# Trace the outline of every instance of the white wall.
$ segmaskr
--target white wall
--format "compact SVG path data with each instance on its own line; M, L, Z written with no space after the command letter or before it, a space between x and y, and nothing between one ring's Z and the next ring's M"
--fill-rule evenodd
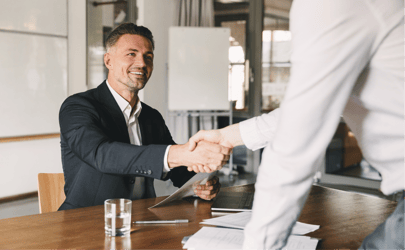
M62 171L60 147L59 143L61 139L57 138L51 139L37 140L18 142L0 143L0 198L36 191L37 189L37 174L46 172L49 173L61 173Z
M83 0L68 0L68 20L67 18L68 26L68 94L70 95L87 90L87 32L86 24L87 8L87 1Z
M0 124L0 138L37 134L56 133L59 129L57 116L58 108L67 95L67 14L66 10L67 0L54 1L50 0L19 0L17 1L2 1L0 7L0 65L0 115L5 118ZM45 11L49 7L53 12ZM29 126L25 123L29 120Z
M174 16L177 1L157 0L137 0L138 16L136 23L138 25L143 25L151 30L155 40L154 63L154 69L152 75L145 88L140 96L141 100L152 107L158 110L167 122L167 76L168 48L168 33L169 27L174 25Z
M68 94L72 94L86 89L86 12L85 1L81 0L0 0L1 5L0 12L0 34L15 34L26 37L58 38L67 42L67 58L65 55L63 65L68 68L67 75L54 77L68 79ZM37 187L37 174L43 172L62 172L60 142L59 138L30 140L0 143L0 198L36 191ZM44 46L38 48L28 61L40 62L40 58L46 55ZM0 55L1 60L6 60L13 67L23 69L25 65L18 64L13 56L4 57ZM25 126L30 126L30 113L22 109L14 114L25 118ZM7 106L12 105L9 100L0 99L0 106ZM7 115L0 113L0 119L13 119L13 115ZM55 70L52 74L66 74L66 70ZM0 83L0 89L8 88L2 79ZM24 75L30 81L27 71L22 70L20 74ZM7 46L11 44L3 44L6 40L0 40L0 46ZM21 84L18 81L11 79L11 84ZM24 100L24 96L16 96L16 100ZM37 72L42 75L48 72ZM56 111L55 120L59 116Z
M105 80L104 67L104 63L103 59L105 51L103 44L103 31L104 15L107 11L102 11L106 8L110 8L110 11L113 12L113 5L97 6L93 6L92 1L87 1L87 47L88 51L87 58L87 83L89 89L95 88L99 85Z

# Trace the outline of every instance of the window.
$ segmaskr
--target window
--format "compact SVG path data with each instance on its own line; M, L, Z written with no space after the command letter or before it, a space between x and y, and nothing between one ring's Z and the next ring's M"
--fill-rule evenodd
M280 25L278 19L272 18L264 18L269 20L265 21L265 24L262 36L262 112L268 112L277 108L278 108L283 99L289 79L290 73L291 40L291 33L288 29L288 21L283 21L285 25Z
M246 21L237 21L233 22L229 22L223 23L222 27L227 27L231 28L231 32L229 54L229 100L234 101L235 103L234 108L237 110L241 110L245 109L246 105L245 100L245 91L247 91L247 84L245 84L245 50L246 52L245 43L245 33Z

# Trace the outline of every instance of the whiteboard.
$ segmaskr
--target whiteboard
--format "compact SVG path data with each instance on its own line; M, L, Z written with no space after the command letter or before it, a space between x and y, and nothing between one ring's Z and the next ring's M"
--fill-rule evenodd
M187 27L169 27L169 34L168 92L168 110L229 110L230 106L228 98L228 73L229 61L228 56L229 46L230 28Z
M0 56L1 54L0 66L0 137L7 137L42 134L59 133L58 112L63 101L67 96L67 38L38 35L32 35L8 32L0 32Z

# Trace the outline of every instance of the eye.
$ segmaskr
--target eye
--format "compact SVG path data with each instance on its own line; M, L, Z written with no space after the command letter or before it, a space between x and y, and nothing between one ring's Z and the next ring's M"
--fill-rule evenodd
M135 56L135 53L129 53L128 56Z
M152 61L153 60L153 56L145 56L145 59L148 60Z

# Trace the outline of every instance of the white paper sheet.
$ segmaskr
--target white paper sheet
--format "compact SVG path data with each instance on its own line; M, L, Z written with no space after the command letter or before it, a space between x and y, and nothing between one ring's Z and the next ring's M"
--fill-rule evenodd
M201 224L218 226L227 227L240 229L244 229L249 220L250 220L252 212L248 211L250 212L243 212L226 215L225 216L208 219L206 219L202 222L199 223ZM317 225L314 225L298 222L297 221L294 227L293 226L292 233L290 234L297 235L303 235L312 232L316 230L321 226Z
M243 230L233 229L229 229L209 227L202 227L199 231L189 238L184 246L185 249L193 249L191 248L200 249L242 249L243 241Z
M223 250L228 249L242 249L243 245L243 238L244 240L243 230L224 228L204 227L195 234L189 238L183 248L197 250L202 249L206 250L215 249L219 249ZM282 249L316 249L318 239L311 238L306 236L297 236L293 235L288 238L287 245Z
M188 181L179 189L168 197L162 201L149 208L154 208L164 206L170 202L176 200L180 200L185 197L194 195L193 185L205 184L206 181L212 178L215 174L215 172L211 173L198 173L195 175Z

